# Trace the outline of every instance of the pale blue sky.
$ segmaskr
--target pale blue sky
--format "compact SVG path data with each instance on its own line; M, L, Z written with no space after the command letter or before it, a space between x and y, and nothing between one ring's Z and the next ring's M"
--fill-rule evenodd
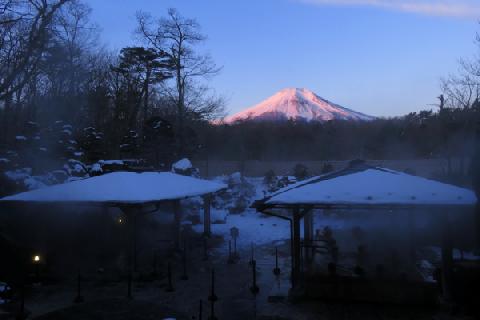
M156 16L164 15L168 7L176 7L184 16L197 18L208 38L204 47L223 68L221 74L211 81L210 85L219 93L227 97L229 113L233 113L257 103L284 87L306 87L325 98L358 111L378 116L394 116L430 107L440 92L438 79L456 70L458 58L473 56L476 51L474 40L476 32L480 30L477 20L480 16L480 0L248 0L87 0L93 9L93 18L102 28L102 40L111 48L119 48L133 44L134 39L135 13L139 10L147 11Z

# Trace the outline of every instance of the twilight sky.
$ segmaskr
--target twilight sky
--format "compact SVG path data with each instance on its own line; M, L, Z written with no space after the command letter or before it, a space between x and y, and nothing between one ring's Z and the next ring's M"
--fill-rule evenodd
M358 111L378 116L394 116L431 107L439 93L439 78L456 71L458 58L473 56L476 52L474 41L476 32L480 30L480 0L199 0L86 0L93 9L93 19L102 29L102 40L109 48L117 49L134 44L135 14L138 10L151 12L155 16L165 15L167 8L176 7L183 16L197 18L209 40L200 49L209 53L224 70L209 84L228 99L228 113L233 113L255 104L286 87L305 87L334 102Z

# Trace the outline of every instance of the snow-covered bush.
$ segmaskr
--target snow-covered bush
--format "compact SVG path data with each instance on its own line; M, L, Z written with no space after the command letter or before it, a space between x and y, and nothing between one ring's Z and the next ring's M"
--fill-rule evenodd
M146 161L147 165L152 166L155 168L162 168L164 171L173 161L172 157L175 153L175 136L172 124L167 120L157 116L155 116L148 119L144 124L141 144L142 156Z
M86 177L88 176L88 172L87 167L85 164L80 161L73 159L69 159L65 165L64 164L64 169L68 174L69 176L74 177Z
M199 175L199 170L196 168L194 168L191 162L188 158L185 158L173 163L172 168L172 172L177 174L181 174L181 175L198 177Z
M88 127L83 129L82 135L79 138L79 143L81 150L84 154L84 158L87 163L93 163L103 158L105 154L105 147L104 134L98 131L92 127Z
M32 168L22 168L14 170L4 172L4 177L9 185L11 190L7 190L6 192L11 193L32 190L40 188L56 183L53 177L49 175L44 175L36 176L32 175Z
M95 163L90 167L89 174L92 176L98 176L102 174L103 172L102 165L101 167L100 163Z
M274 192L278 190L278 178L273 170L269 170L264 176L263 182L266 187L268 192Z
M279 189L284 188L288 186L297 182L298 180L298 179L294 177L284 176L278 180L278 187Z
M130 130L122 139L121 143L119 147L122 157L134 157L138 155L139 151L139 135L136 131Z
M229 213L235 214L244 212L249 206L252 202L252 198L255 196L256 192L255 186L250 183L238 172L236 172L229 176L224 177L222 182L228 185L228 189L216 195L215 200L214 198L213 206L218 209L225 209L229 211Z
M297 182L297 178L293 177L285 176L280 177L276 176L272 169L270 171L265 174L263 182L265 186L268 193L273 193L279 190Z
M68 180L69 176L67 172L64 170L55 170L49 173L53 181L54 181L57 183L63 183Z
M42 188L47 186L46 182L45 184L45 179L49 180L48 179L48 177L40 176L31 176L24 179L23 182L25 186L28 190L32 190Z
M78 146L78 142L74 136L74 129L72 125L59 120L49 127L48 127L46 131L42 133L40 141L42 142L42 146L45 150L45 152L49 159L50 163L58 165L63 162L73 158L81 158L78 156L80 151Z
M192 169L193 166L190 160L186 158L185 158L175 162L172 166L172 171L175 172L181 172L186 171Z
M101 167L101 171L104 173L120 171L125 171L127 166L124 160L99 160L97 164Z

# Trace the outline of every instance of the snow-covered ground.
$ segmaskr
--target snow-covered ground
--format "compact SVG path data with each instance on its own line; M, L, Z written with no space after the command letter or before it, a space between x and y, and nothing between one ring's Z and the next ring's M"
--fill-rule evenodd
M290 229L289 222L287 221L272 217L263 216L250 209L241 214L227 214L226 219L224 224L214 224L212 227L212 232L216 235L221 235L227 241L231 239L230 232L231 228L235 227L239 229L239 236L237 240L237 245L240 250L248 249L253 244L257 246L269 244L274 242L287 240L290 236ZM203 230L203 225L198 225L193 229L200 232ZM227 250L226 246L222 249Z
M223 251L228 250L228 242L231 238L230 230L234 227L239 228L239 236L237 240L237 248L240 250L246 250L250 248L253 243L256 246L264 245L289 239L290 235L290 229L289 222L287 221L257 213L255 209L247 207L240 213L229 213L229 205L235 205L235 197L242 197L246 194L250 195L247 200L248 207L255 200L263 198L266 191L266 187L263 183L263 178L242 177L239 173L235 173L230 176L217 177L212 180L229 184L229 188L234 189L232 203L222 203L223 208L212 208L211 215L213 223L212 228L212 232L216 235L222 236L226 241L226 245L218 250ZM203 224L194 226L194 230L198 232L203 231ZM238 185L243 185L246 190L240 190L243 188Z

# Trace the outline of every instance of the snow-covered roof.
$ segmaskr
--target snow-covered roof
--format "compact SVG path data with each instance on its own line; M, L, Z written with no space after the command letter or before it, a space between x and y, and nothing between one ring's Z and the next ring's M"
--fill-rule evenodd
M261 202L266 205L361 205L433 205L475 205L477 201L476 195L471 190L404 173L382 168L365 167L360 170L346 170L342 173L336 173L319 176L283 189Z
M100 176L79 180L72 182L52 186L32 191L17 194L0 199L0 202L65 202L98 203L133 204L157 202L167 200L173 200L202 195L219 191L220 190L226 188L226 185L215 182L179 175L168 172L145 172L141 173L127 172L115 172Z

